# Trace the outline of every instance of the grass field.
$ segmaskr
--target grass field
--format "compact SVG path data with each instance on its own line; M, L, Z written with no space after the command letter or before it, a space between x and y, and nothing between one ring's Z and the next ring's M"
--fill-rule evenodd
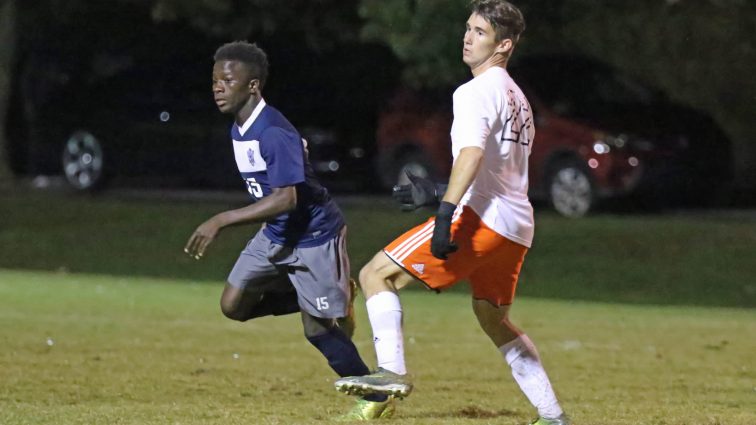
M217 305L221 284L254 226L225 230L202 261L190 260L181 250L190 232L211 214L240 204L237 200L180 201L158 197L128 198L109 195L91 198L13 189L0 191L0 425L33 424L324 424L351 406L352 400L332 390L333 374L313 347L304 340L297 315L237 323L223 318ZM756 425L756 216L748 212L705 212L647 215L600 214L581 220L567 220L539 210L535 243L526 261L513 314L537 344L562 402L577 424ZM497 350L485 339L471 312L464 284L444 295L412 290L403 293L408 360L417 391L399 405L397 424L526 424L535 414L517 389ZM350 226L350 254L355 272L375 252L406 227L424 220L430 212L398 213L389 199L347 198L340 200ZM375 362L362 297L357 303L360 324L355 340L369 365Z
M331 417L351 407L352 400L332 390L333 374L315 350L302 337L297 315L237 323L223 318L216 305L221 286L162 279L0 270L0 424L292 424L331 423ZM524 297L515 306L514 317L537 343L562 403L578 424L756 424L756 338L756 313L752 310L698 307L667 307L542 300ZM478 330L465 293L436 294L416 291L404 294L408 362L415 378L416 392L400 404L396 424L525 424L534 414L516 387L498 352ZM362 300L358 299L359 326L355 339L369 364L375 362Z
M596 215L582 220L567 220L548 212L536 212L537 229L533 248L527 257L518 293L527 296L629 303L756 307L756 214L733 212L701 212L694 214L653 215ZM241 201L178 201L162 198L125 199L109 196L91 198L19 191L0 191L0 268L61 271L115 275L161 277L214 282L223 281L241 249L257 227L249 226L224 230L202 261L196 262L181 251L190 233L203 221L216 212L239 205ZM400 213L389 198L341 198L349 226L349 251L355 273L371 256L401 232L427 218L430 212Z

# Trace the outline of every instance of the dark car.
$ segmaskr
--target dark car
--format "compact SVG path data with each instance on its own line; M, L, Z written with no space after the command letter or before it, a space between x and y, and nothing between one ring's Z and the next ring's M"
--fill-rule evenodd
M214 38L179 23L153 23L146 14L129 9L118 12L118 28L94 20L85 26L57 29L58 37L26 44L20 52L8 122L12 168L19 175L64 174L73 189L87 191L109 185L224 188L241 187L228 134L233 118L217 111L211 91L212 54L225 40ZM295 36L279 37L259 43L268 53L272 71L262 94L268 103L282 111L307 140L311 165L329 188L352 189L372 180L368 159L374 131L379 93L388 83L393 71L386 71L394 62L387 49L377 45L341 45L315 51ZM338 66L341 50L351 51L351 67ZM376 57L385 68L375 66Z
M572 217L584 216L602 199L622 198L642 200L645 205L676 204L694 204L711 200L726 192L732 179L730 141L710 117L690 108L673 103L659 91L641 83L606 65L586 57L551 55L524 57L511 64L510 73L526 94L534 111L536 134L530 160L530 198L537 200L546 200L561 214ZM450 170L451 89L444 93L420 93L406 90L398 93L380 117L377 133L377 145L382 182L387 187L404 180L404 170L439 180L446 179Z

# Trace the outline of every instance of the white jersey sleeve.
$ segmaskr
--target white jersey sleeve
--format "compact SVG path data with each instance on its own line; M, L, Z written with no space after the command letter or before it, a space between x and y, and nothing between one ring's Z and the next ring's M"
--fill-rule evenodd
M469 85L463 85L453 94L453 109L454 119L452 124L451 133L452 140L456 141L453 147L457 149L454 155L456 159L459 150L466 147L476 147L484 149L491 130L491 124L496 118L496 111L492 102L488 101L484 93L478 93L475 86Z

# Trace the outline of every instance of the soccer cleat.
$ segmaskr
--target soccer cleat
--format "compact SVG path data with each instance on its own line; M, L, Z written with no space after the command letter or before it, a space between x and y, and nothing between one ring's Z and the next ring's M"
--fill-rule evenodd
M401 398L407 397L411 393L413 386L406 375L400 375L379 367L377 371L369 375L345 377L340 379L335 382L335 386L336 390L344 393L353 395L384 394Z
M530 425L570 425L571 423L568 417L564 413L557 418L553 419L548 419L541 417L530 423Z
M370 401L363 399L359 399L354 407L347 413L336 418L339 421L365 421L381 419L386 419L392 417L395 411L394 398L389 396L387 400L382 402Z
M352 339L356 328L354 306L354 302L357 292L357 284L354 279L350 278L349 281L350 298L347 307L347 314L345 317L337 319L338 325L349 339Z

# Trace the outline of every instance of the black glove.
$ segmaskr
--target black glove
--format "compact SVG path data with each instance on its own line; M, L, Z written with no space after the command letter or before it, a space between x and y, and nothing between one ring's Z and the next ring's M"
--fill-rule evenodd
M443 196L446 189L446 185L438 185L434 183L429 179L416 176L408 171L404 171L411 183L404 185L397 185L393 187L392 196L395 200L401 204L401 209L405 211L411 211L423 206L437 204Z
M435 220L435 225L433 235L431 241L431 252L433 256L439 259L446 260L448 255L457 251L458 247L455 242L451 241L450 229L452 217L457 205L442 201L439 207Z

